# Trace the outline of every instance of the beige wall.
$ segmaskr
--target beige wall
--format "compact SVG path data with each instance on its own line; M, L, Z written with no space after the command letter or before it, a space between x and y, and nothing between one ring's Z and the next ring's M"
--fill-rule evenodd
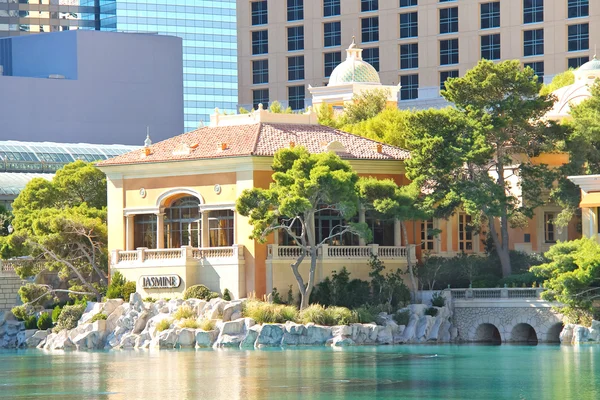
M501 33L501 59L519 59L523 62L544 61L546 79L567 69L567 58L593 55L595 40L600 34L600 1L589 1L590 16L567 20L567 0L544 0L544 23L523 25L523 0L500 1L500 28L480 31L480 4L488 1L476 0L464 0L440 3L436 0L419 0L419 7L399 8L399 0L379 0L379 12L360 13L360 0L341 0L341 16L323 18L323 0L304 0L304 21L286 22L286 0L268 0L268 25L251 27L251 0L238 0L238 49L239 105L252 105L252 90L269 87L271 100L288 100L287 87L293 85L322 86L328 81L324 76L323 57L324 52L342 51L342 62L345 58L345 52L354 34L361 48L380 47L380 76L383 84L397 84L401 74L419 74L419 98L421 106L439 104L439 71L458 69L461 76L480 59L480 35L496 33ZM567 25L589 22L590 32L590 50L567 53ZM544 28L544 56L523 57L523 30ZM439 35L439 8L459 7L459 33ZM439 66L439 40L459 38L459 65ZM419 42L419 69L400 71L399 48L401 44ZM399 39L399 14L418 10L419 37L410 39ZM361 44L360 18L379 15L379 42ZM305 81L287 82L287 56L305 55ZM323 37L323 24L329 21L341 21L341 46L324 48ZM251 56L251 30L269 30L269 53L265 55ZM287 26L304 25L304 51L287 52ZM269 85L252 85L252 60L269 59ZM403 107L418 105L413 101L403 101L398 106Z

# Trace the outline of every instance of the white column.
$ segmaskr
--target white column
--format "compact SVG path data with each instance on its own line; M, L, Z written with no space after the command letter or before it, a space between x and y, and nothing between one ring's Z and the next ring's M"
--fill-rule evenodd
M157 213L157 245L157 249L162 249L165 247L164 238L164 224L165 214L163 213Z
M359 210L359 214L358 215L359 219L359 223L365 223L366 221L366 214L365 209L361 207ZM359 237L359 245L361 246L365 246L366 244L366 242L364 238L363 237Z
M126 218L126 250L134 250L134 219L135 215L127 215Z
M210 247L209 238L209 218L210 212L206 210L202 210L201 213L202 217L201 224L202 228L201 239L201 247L204 248Z
M394 223L394 246L398 247L403 245L402 244L402 243L401 222L399 220L395 220Z

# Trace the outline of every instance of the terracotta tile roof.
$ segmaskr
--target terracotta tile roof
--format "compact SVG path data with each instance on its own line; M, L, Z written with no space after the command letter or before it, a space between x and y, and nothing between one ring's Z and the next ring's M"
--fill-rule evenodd
M294 142L296 146L303 146L313 153L325 152L329 143L340 142L344 149L337 152L343 159L406 160L409 156L409 152L403 149L387 145L349 133L319 125L266 123L262 122L248 125L205 127L151 145L151 154L145 157L143 149L130 152L98 163L98 166L147 163L245 156L272 156L277 150L290 146L290 142ZM381 153L377 151L377 144L381 145ZM226 150L221 148L220 144L226 144Z

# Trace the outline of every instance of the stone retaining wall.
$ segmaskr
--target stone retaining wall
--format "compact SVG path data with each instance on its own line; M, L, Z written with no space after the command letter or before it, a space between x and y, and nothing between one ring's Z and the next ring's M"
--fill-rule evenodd
M0 273L0 312L9 310L16 305L18 296L18 291L23 283L22 279L13 273Z

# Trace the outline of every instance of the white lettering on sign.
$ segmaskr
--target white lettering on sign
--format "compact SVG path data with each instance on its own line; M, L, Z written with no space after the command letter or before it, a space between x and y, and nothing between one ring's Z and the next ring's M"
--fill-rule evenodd
M145 289L153 289L172 288L176 288L180 286L181 282L181 278L177 275L158 275L156 276L143 276L139 279L141 279L142 287Z

